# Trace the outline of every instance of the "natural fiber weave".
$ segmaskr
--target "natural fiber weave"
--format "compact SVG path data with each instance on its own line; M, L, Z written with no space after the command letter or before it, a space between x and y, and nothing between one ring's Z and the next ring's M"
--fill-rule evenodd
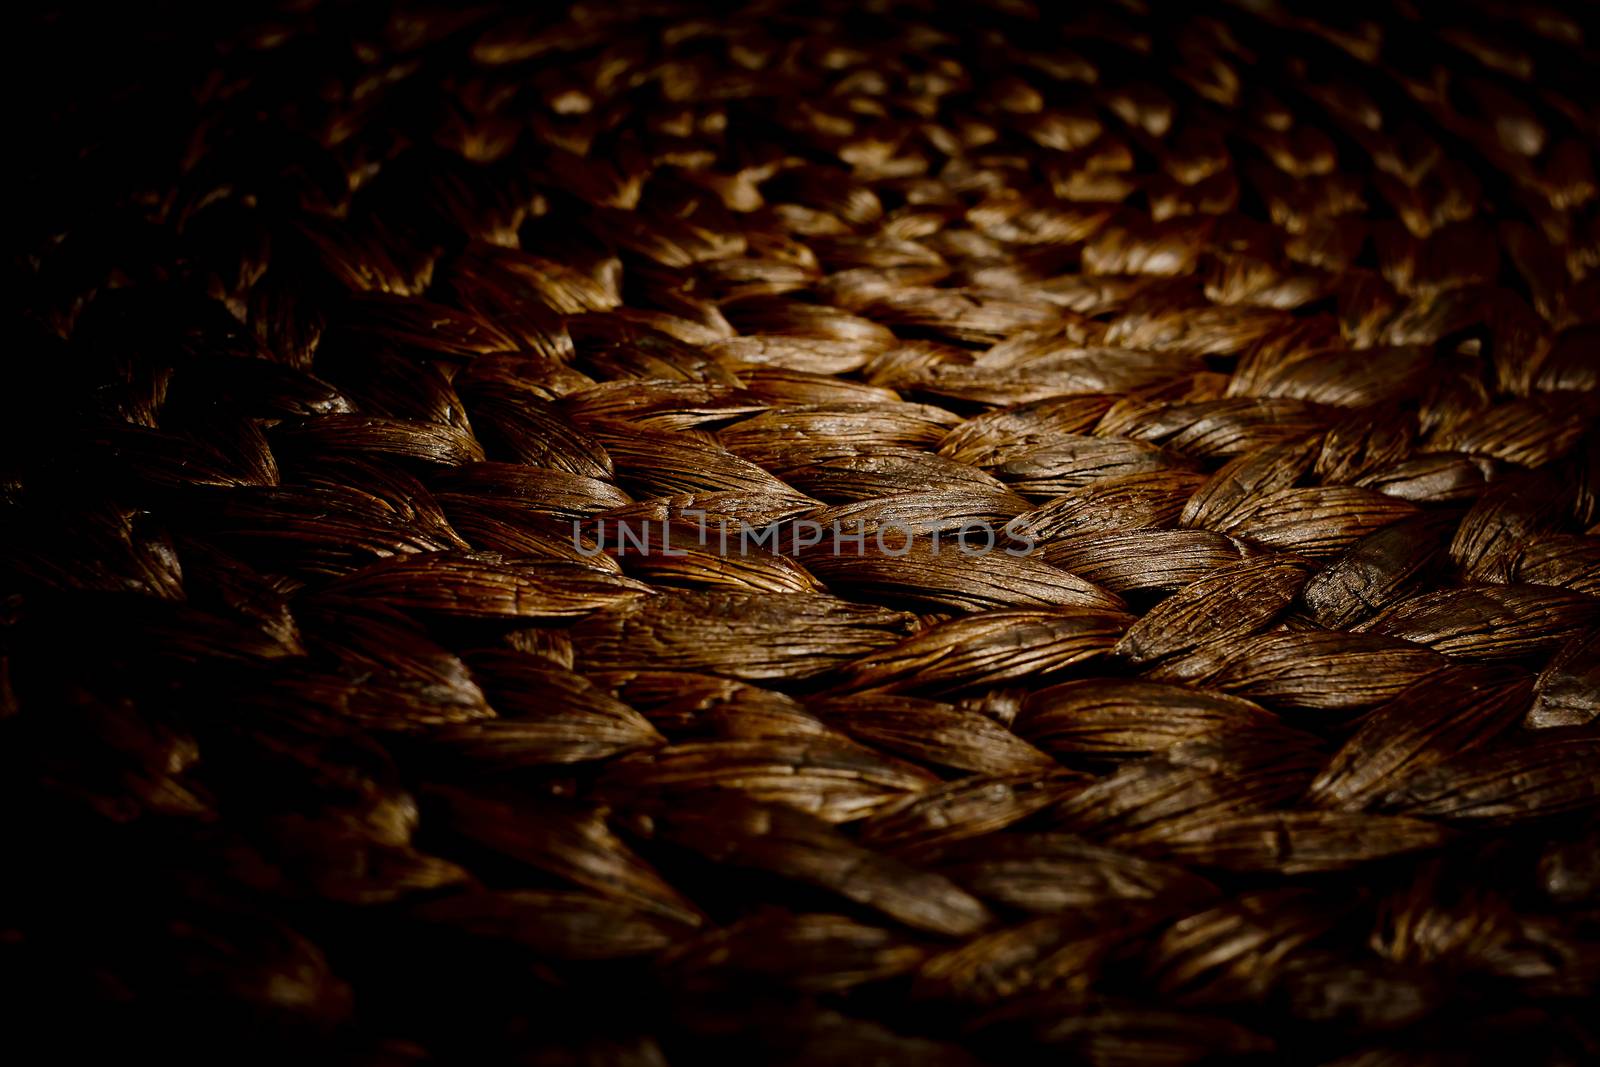
M1212 9L821 1L705 10L669 2L434 13L325 2L175 28L144 9L38 18L25 138L7 431L0 741L7 819L1 949L22 1026L67 1011L50 1063L99 1047L206 1061L590 1065L810 1064L1583 1063L1600 1059L1600 567L1600 97L1594 28L1552 6L1340 4L1321 21L1268 1ZM702 535L730 523L772 535L749 552ZM605 540L627 524L671 536L642 552ZM796 537L809 523L858 531L853 545ZM960 552L960 530L1002 531L992 551Z

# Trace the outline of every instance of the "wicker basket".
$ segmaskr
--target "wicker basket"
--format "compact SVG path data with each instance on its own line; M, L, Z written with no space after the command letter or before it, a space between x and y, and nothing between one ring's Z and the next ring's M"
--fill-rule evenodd
M1509 3L1179 7L830 1L707 7L668 2L432 11L309 1L262 13L77 12L32 17L24 159L6 463L0 745L8 825L0 945L25 1048L46 1037L58 1063L105 1051L201 1062L654 1066L1277 1063L1358 1066L1595 1062L1600 971L1600 94L1592 15Z

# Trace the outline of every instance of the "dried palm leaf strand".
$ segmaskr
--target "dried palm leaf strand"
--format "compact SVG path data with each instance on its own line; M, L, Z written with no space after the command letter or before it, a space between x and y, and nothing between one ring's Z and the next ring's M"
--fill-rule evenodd
M555 618L581 616L601 607L650 595L650 588L606 569L561 560L509 559L490 554L450 553L420 553L372 565L325 587L330 593L354 599L375 598L407 611L470 618Z
M868 599L901 602L933 610L978 611L1007 607L1042 608L1056 606L1115 611L1125 607L1119 598L1042 561L988 547L994 531L985 529L983 539L964 527L939 543L932 537L910 540L903 530L883 528L857 553L847 544L841 549L829 539L799 556L809 571L830 588ZM906 538L897 546L891 538Z
M860 838L871 846L914 861L955 841L992 834L1023 820L1084 785L1084 778L1075 772L1059 769L1042 773L1037 770L994 777L974 774L887 804L862 823Z
M1437 652L1404 640L1376 635L1311 630L1267 633L1214 649L1201 649L1201 655L1159 666L1146 672L1149 677L1217 687L1271 707L1336 710L1366 707L1391 699L1413 684L1445 668L1450 660Z
M1497 585L1491 586L1467 586L1421 595L1394 605L1357 629L1404 638L1453 656L1475 659L1513 659L1557 645L1600 617L1600 602L1583 595L1540 586Z
M1054 769L1055 761L983 714L935 701L871 691L847 696L825 698L808 705L826 721L863 743L883 747L912 760L978 773L1002 774Z
M1315 779L1306 798L1316 805L1359 811L1417 771L1486 744L1519 721L1531 698L1532 680L1516 671L1453 667L1418 684L1373 711Z
M989 686L1017 679L1045 677L1074 665L1109 653L1128 625L1128 615L1060 609L1056 611L1001 610L978 613L935 625L889 648L868 655L841 668L836 686L839 690L886 689L895 693L923 689L935 693Z
M931 774L859 746L835 744L825 737L787 741L767 740L724 740L678 744L610 764L601 783L602 794L624 797L638 791L664 792L710 789L738 791L754 800L784 804L836 823L861 818L905 795L931 787L936 781Z
M1295 598L1306 578L1308 568L1294 560L1273 557L1228 565L1184 587L1141 618L1118 643L1117 654L1137 664L1193 650L1206 641L1224 642L1265 629Z
M1530 743L1509 751L1469 753L1444 761L1381 797L1378 804L1384 809L1429 818L1505 824L1587 808L1600 801L1600 792L1593 769L1597 746L1590 738L1572 737Z
M1119 595L1134 592L1175 590L1240 561L1254 550L1240 541L1204 530L1143 530L1124 534L1088 534L1051 542L1042 549L1043 559Z
M579 661L585 670L650 669L664 665L681 670L710 672L746 680L811 678L896 642L911 624L911 616L884 608L855 605L816 594L790 594L775 598L757 594L716 591L668 591L589 616L576 626L574 635Z
M665 955L662 965L675 983L715 990L727 983L764 982L806 993L838 993L903 974L916 968L926 956L927 949L894 932L841 915L770 913L753 917L712 932Z
M729 867L759 870L829 892L879 912L908 927L945 937L968 937L992 921L988 912L979 901L940 876L925 873L858 845L827 824L801 812L781 806L731 801L704 793L700 798L682 797L668 804L635 809L622 817L625 824L639 836L675 845Z
M1250 701L1202 690L1129 679L1095 678L1059 683L1029 694L1013 728L1019 735L1054 755L1121 756L1156 752L1182 742L1222 736L1276 722L1269 712Z
M1532 728L1587 724L1600 714L1600 657L1594 654L1600 643L1600 630L1592 629L1575 636L1553 656L1536 681L1536 695L1525 724Z

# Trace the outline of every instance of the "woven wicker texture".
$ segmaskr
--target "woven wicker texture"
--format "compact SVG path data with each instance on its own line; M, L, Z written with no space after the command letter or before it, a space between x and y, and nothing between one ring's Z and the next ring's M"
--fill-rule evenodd
M1579 1064L1600 1058L1600 726L1600 97L1594 29L1557 9L1513 4L1343 6L1314 19L1268 2L1168 10L1017 3L764 3L712 12L670 3L425 13L314 2L174 29L138 11L37 19L25 44L47 58L33 89L10 338L0 745L7 818L0 952L22 1018L70 1005L56 1060L95 1041L207 1062L584 1065L819 1064Z

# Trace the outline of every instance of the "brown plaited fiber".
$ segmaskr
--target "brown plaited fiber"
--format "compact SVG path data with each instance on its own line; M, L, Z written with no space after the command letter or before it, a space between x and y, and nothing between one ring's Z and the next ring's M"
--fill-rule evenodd
M306 0L261 14L148 9L35 16L20 44L38 63L22 91L9 345L0 634L1 964L14 980L6 1047L169 1061L625 1067L1267 1063L1380 1067L1600 1061L1600 371L1600 38L1585 11L1517 3L1174 6L813 0L710 7L664 2L428 10Z

